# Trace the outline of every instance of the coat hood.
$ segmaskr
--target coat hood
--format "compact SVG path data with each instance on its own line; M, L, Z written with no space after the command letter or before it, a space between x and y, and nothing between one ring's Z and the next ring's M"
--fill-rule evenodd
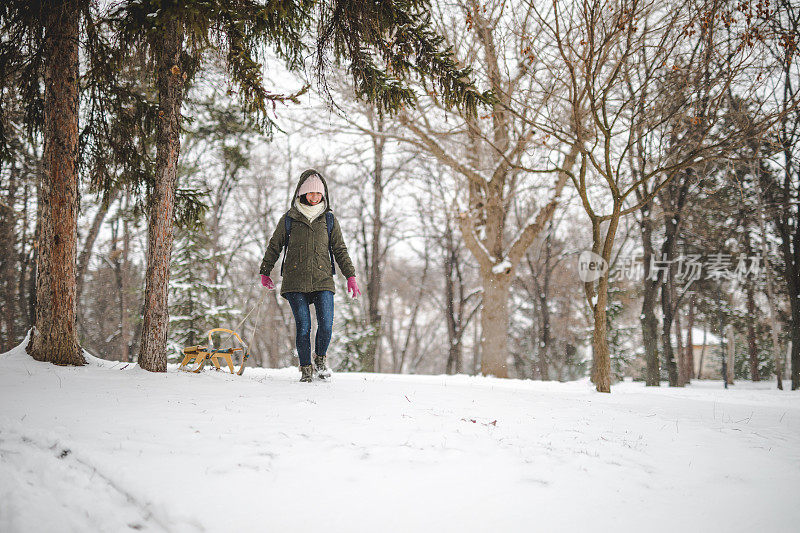
M331 201L329 191L326 180L320 173L313 169L308 169L302 173L299 179L290 205L293 207L301 186L306 179L313 175L318 176L322 182L325 190L324 199L327 205L325 211L331 211Z

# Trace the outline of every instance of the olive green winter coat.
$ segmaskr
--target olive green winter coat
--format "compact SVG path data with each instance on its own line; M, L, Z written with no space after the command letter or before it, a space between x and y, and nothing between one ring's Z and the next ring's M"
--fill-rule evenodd
M302 174L295 190L290 210L281 217L267 247L260 269L260 274L269 276L279 259L285 243L285 218L288 214L292 219L291 231L285 260L280 295L289 292L312 292L326 290L335 292L335 288L330 257L328 249L328 237L325 212L332 211L330 197L325 179L315 171L307 170ZM293 205L300 187L305 179L316 173L324 183L326 208L312 223ZM334 216L334 223L330 238L331 248L340 273L346 278L356 275L344 241L338 220Z

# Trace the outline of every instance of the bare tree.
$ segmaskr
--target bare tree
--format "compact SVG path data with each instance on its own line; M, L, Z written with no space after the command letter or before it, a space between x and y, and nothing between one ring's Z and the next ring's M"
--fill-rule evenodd
M423 160L418 162L417 178L412 181L418 191L415 195L419 225L423 228L424 251L426 255L442 257L440 272L444 291L438 291L436 299L445 319L447 327L447 342L445 372L449 374L463 373L466 369L464 362L464 345L467 328L480 309L483 290L475 286L475 269L470 267L464 255L469 253L459 235L459 224L458 213L450 207L457 196L459 179L449 168L436 162Z
M527 249L553 214L568 176L544 163L535 170L521 171L538 153L532 155L538 130L528 120L540 104L542 95L531 91L535 70L529 63L527 56L517 59L517 51L526 48L532 7L517 12L517 8L500 1L481 4L474 0L465 0L457 4L460 15L440 12L438 16L442 30L464 64L476 64L476 75L486 82L496 98L488 114L481 116L447 114L442 101L434 94L414 112L409 110L398 116L407 133L396 137L430 155L461 177L467 198L459 223L464 242L479 266L483 293L481 313L481 373L507 378L509 308L509 291L517 268ZM516 228L508 227L509 206L520 190L521 178L534 176L555 176L555 182L533 216ZM574 146L559 162L561 168L571 168L578 153ZM438 113L445 113L446 122L433 120Z
M775 14L769 20L776 37L770 48L771 56L776 62L780 79L774 90L775 106L781 117L777 130L776 140L781 158L782 176L762 185L764 199L772 206L771 216L780 236L780 248L783 261L783 277L790 303L791 315L791 371L792 391L800 388L800 168L797 162L800 149L800 65L797 60L798 46L798 35L800 31L800 7L791 0L777 0Z
M566 168L592 226L592 251L609 264L620 220L652 200L677 174L705 160L717 158L742 140L741 131L718 132L721 112L732 84L744 84L746 91L755 92L755 84L747 83L759 65L751 48L741 45L740 34L697 29L715 24L721 10L719 3L675 2L668 5L648 0L622 0L610 3L597 0L583 0L567 6L554 1L549 9L536 10L536 19L543 30L538 41L538 56L547 58L548 71L557 81L555 91L563 97L552 101L570 117L566 120L553 110L535 118L539 127L561 142L579 148L578 165L574 172ZM584 285L586 299L593 310L594 321L592 378L599 392L610 392L611 379L607 329L608 271L594 281ZM707 76L698 78L691 68L698 38L717 55ZM640 142L649 148L645 168L635 176L625 167L628 153ZM686 89L702 83L707 97L699 101L691 97L696 91ZM634 196L643 183L650 183L649 194L639 199Z

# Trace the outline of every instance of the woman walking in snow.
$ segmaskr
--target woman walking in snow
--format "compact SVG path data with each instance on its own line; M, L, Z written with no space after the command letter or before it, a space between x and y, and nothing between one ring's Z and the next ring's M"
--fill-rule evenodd
M301 382L310 382L315 368L317 377L324 380L331 375L326 363L326 353L332 336L335 260L347 280L347 289L354 299L361 294L355 279L355 270L346 248L338 221L333 217L327 185L323 177L316 170L310 169L303 172L297 185L291 208L281 218L270 240L260 268L262 285L269 289L275 289L270 274L282 250L284 254L281 270L282 280L280 295L287 299L292 309L296 325L296 346L300 361ZM311 327L310 306L314 303L318 326L315 341L314 368L311 359L310 333Z

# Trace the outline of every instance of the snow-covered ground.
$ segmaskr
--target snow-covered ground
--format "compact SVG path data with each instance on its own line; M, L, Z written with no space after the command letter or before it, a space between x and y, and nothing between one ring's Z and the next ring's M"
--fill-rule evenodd
M297 369L271 370L247 369L243 378L217 372L149 374L135 366L92 359L87 367L67 368L33 361L19 348L0 356L0 532L127 531L323 531L327 532L506 531L800 531L800 393L775 391L773 383L741 383L725 392L719 382L697 383L685 389L645 389L640 383L619 383L610 395L597 394L586 381L563 384L453 376L336 374L331 383L300 384Z

